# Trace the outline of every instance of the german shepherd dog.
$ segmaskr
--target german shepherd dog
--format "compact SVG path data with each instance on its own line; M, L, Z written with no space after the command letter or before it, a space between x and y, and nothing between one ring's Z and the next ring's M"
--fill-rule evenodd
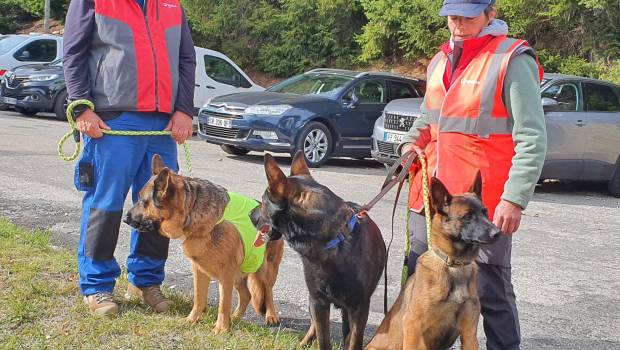
M386 248L379 228L368 216L356 216L359 206L346 202L312 178L302 153L298 151L292 163L290 177L286 177L271 155L265 155L265 168L269 186L262 198L261 215L254 220L268 241L283 236L290 246L301 256L310 303L311 326L300 345L305 346L317 338L320 350L331 350L330 329L330 305L334 305L342 310L342 330L345 349L362 349L364 331L367 321L371 297L382 274L386 259Z
M460 334L463 349L478 349L477 330L480 308L477 290L477 266L474 261L478 255L480 245L494 243L500 236L500 230L488 220L486 210L480 201L482 184L479 172L470 192L462 195L452 196L437 177L431 179L431 209L432 221L431 240L433 250L425 253L418 259L415 272L408 280L394 304L378 329L377 333L365 349L380 350L424 350L449 349Z
M186 319L189 323L199 321L207 305L209 284L212 279L219 281L219 301L218 316L213 332L217 334L229 329L233 287L238 291L239 304L231 317L242 318L250 301L257 312L266 316L266 324L271 325L279 323L279 317L274 305L272 289L275 283L283 253L284 244L282 240L269 242L266 247L263 263L255 273L245 274L241 272L241 266L244 260L244 245L237 227L229 221L221 220L230 198L226 190L222 187L205 180L180 176L164 166L160 156L154 155L152 163L152 177L140 192L139 200L126 215L124 221L140 231L151 231L156 230L162 235L171 239L183 239L183 251L192 263L194 294L193 308ZM249 216L247 218L253 237L255 232ZM258 202L255 211L260 209Z

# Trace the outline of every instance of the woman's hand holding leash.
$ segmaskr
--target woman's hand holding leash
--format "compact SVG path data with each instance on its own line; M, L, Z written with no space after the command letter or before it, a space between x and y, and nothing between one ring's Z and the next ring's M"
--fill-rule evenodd
M187 114L181 111L177 111L173 113L173 114L165 130L171 130L171 137L179 144L183 144L186 140L192 136L193 132L193 118Z

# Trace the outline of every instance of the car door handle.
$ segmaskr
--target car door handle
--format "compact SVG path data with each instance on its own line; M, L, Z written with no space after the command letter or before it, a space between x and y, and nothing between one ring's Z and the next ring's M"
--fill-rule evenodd
M581 127L585 126L587 124L582 120L577 120L576 122L576 126Z
M200 87L200 84L195 84L195 87Z
M215 87L207 85L206 88L211 89L215 89Z

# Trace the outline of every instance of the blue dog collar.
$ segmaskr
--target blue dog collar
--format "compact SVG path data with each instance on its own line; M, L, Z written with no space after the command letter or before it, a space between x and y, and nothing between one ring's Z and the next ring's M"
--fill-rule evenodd
M342 242L346 240L346 236L342 233L338 233L337 237L331 240L325 245L324 250L328 250L332 249L336 247ZM349 232L353 232L357 224L357 216L355 213L348 222L347 225Z

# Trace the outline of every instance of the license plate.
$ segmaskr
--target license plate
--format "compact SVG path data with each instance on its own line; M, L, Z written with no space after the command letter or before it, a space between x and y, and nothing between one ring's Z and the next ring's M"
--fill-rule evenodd
M394 143L401 143L403 138L403 135L394 133L385 132L384 135L384 141Z
M225 119L212 117L208 117L207 124L213 126L221 127L226 128L231 128L231 122L229 119Z
M4 103L12 105L16 105L17 104L17 100L16 98L4 97L3 100Z

